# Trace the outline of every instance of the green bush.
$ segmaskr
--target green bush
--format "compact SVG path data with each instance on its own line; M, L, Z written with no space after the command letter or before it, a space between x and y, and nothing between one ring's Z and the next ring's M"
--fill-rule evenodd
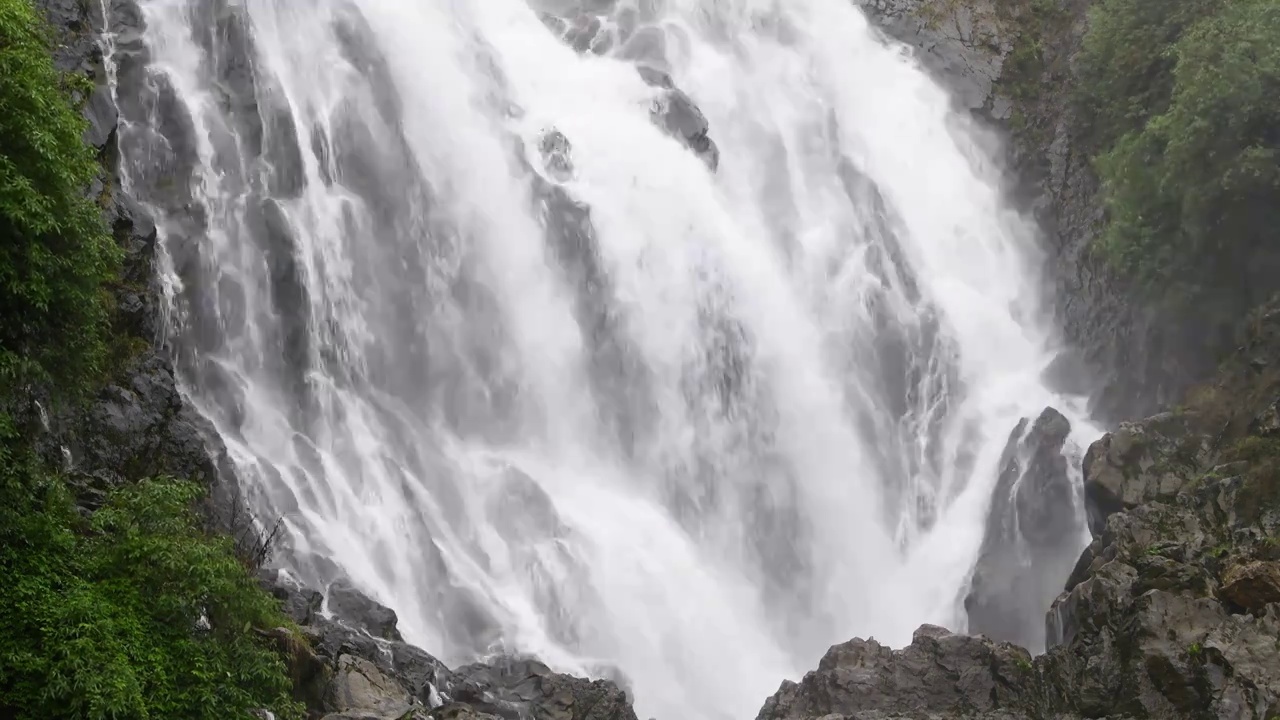
M1095 5L1081 57L1082 72L1081 113L1090 120L1101 149L1096 164L1102 181L1109 221L1098 246L1109 261L1160 294L1194 298L1205 291L1243 285L1260 253L1275 253L1280 224L1280 5L1271 0L1171 0L1155 3L1144 0L1111 0Z
M61 390L79 390L97 374L102 356L108 301L103 284L114 277L120 252L108 233L99 208L85 194L98 169L95 153L81 141L87 123L68 101L68 92L76 80L62 77L52 65L48 28L28 0L0 0L0 391L31 381L53 380Z
M18 720L95 719L99 718L220 720L248 717L251 708L270 708L281 718L301 717L301 709L290 700L291 682L282 658L252 630L284 624L275 600L257 587L250 572L236 559L230 539L205 537L190 506L201 493L195 485L173 481L151 481L115 490L104 507L85 520L76 510L62 479L10 464L0 475L0 577L0 705L0 716Z

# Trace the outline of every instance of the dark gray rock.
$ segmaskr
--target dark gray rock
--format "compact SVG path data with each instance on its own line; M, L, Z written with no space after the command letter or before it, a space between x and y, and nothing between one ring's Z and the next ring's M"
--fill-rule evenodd
M554 673L537 660L518 658L499 658L483 664L470 665L457 669L449 693L454 701L465 703L481 711L513 720L635 720L635 715L625 694L615 683L604 680L588 680Z
M324 597L320 592L305 587L284 571L277 569L264 569L258 573L261 585L279 601L284 612L289 618L300 625L308 625L318 617L322 607Z
M656 124L691 150L714 172L718 168L719 158L719 149L709 136L709 123L701 111L689 96L677 88L671 88L656 100L651 110L651 114Z
M1044 614L1061 589L1061 580L1070 570L1078 554L1082 528L1077 525L1073 486L1063 449L1071 424L1057 411L1048 407L1032 424L1024 420L1011 435L1001 461L1001 472L994 493L983 543L970 590L965 600L970 632L998 640L1012 642L1037 652L1045 648Z
M375 637L388 640L398 641L402 639L396 626L398 619L395 612L389 608L373 600L346 581L339 580L331 584L328 589L328 609L339 619L356 629L365 631Z
M1011 102L1000 94L997 85L1005 60L1013 48L1011 34L998 19L996 4L990 0L966 0L962 2L945 3L928 0L854 0L868 12L868 17L889 36L913 48L922 65L949 89L962 107L1001 120L1009 119Z
M1036 674L1028 651L1011 644L952 634L944 629L926 625L918 629L910 646L894 651L872 640L857 639L831 648L820 662L817 671L808 673L799 683L785 681L777 693L767 700L756 720L801 720L837 717L864 720L899 718L938 720L957 717L1002 720L1031 717L1036 705Z
M1084 460L1085 493L1091 528L1098 533L1110 514L1148 502L1174 497L1190 482L1212 465L1211 454L1212 439L1193 430L1196 418L1191 413L1164 413L1138 423L1126 423L1091 446Z
M306 640L298 647L291 646L296 637L287 631L268 632L287 652L298 692L314 715L331 719L394 720L401 718L503 718L507 720L636 720L625 692L613 681L583 679L555 673L538 661L526 658L498 657L452 671L430 654L400 640L394 630L394 613L373 602L346 583L331 589L327 605L336 611L333 619L323 617L313 608L319 593L299 587L285 573L263 572L260 577L265 586L285 603L294 618L304 617L297 639ZM371 627L395 638L376 637L370 633Z

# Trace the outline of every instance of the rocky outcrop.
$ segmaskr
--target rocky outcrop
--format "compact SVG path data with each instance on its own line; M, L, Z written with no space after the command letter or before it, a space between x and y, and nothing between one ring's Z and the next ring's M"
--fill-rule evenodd
M797 720L839 717L854 720L977 718L984 720L1009 720L1030 717L1035 705L1035 674L1028 651L1014 645L954 634L942 628L925 625L916 632L911 645L901 650L893 651L872 640L854 640L831 648L821 661L817 671L809 673L798 683L784 682L780 690L765 703L756 720Z
M1061 589L1062 578L1069 572L1080 548L1082 528L1078 526L1074 485L1063 450L1071 428L1066 418L1053 408L1046 408L1033 424L1024 419L1012 433L1001 460L1001 472L996 485L983 542L969 594L965 600L970 632L1017 644L1037 652L1044 650L1044 613Z
M894 652L860 639L832 649L817 670L798 683L786 683L766 704L760 720L830 717L879 718L1196 718L1269 720L1280 713L1280 459L1280 442L1270 434L1268 417L1280 395L1280 373L1258 359L1280 355L1280 305L1260 309L1239 349L1211 384L1197 388L1179 410L1124 425L1091 446L1085 463L1086 497L1094 534L1046 616L1048 650L1034 659L1016 647L982 638L960 637L926 626L909 647Z
M296 696L306 704L311 717L327 720L411 720L469 718L503 718L507 720L636 720L625 692L612 681L577 678L552 672L547 666L531 658L499 657L451 670L422 650L400 641L394 612L359 592L349 583L334 583L327 604L319 592L301 587L280 571L264 571L262 584L276 596L300 625L298 633L283 628L266 633L278 642L290 661Z

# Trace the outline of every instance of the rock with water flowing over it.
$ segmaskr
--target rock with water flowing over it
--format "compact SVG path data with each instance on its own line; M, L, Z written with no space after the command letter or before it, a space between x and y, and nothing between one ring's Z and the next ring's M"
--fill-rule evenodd
M931 2L927 0L855 0L888 35L915 48L922 64L945 83L964 107L985 112L997 119L1008 119L1011 107L1009 100L999 96L996 85L1006 59L1013 48L1010 34L1000 21L995 1L989 0L968 0L956 3Z
M616 39L631 40L619 53L619 57L636 62L637 71L645 83L662 91L653 103L650 114L655 124L688 148L714 172L719 166L719 148L711 138L709 122L690 96L676 86L668 72L670 68L665 56L665 36L658 27L650 25L634 31L634 19L628 15L618 18L607 17L613 6L614 2L554 3L540 15L545 25L578 53L606 54L613 49ZM550 134L543 138L556 143L555 136ZM549 149L543 147L544 158Z
M1033 424L1024 419L1013 431L1003 454L983 542L970 591L965 600L970 632L1040 651L1044 645L1044 614L1061 588L1061 582L1078 555L1082 530L1076 519L1073 482L1068 471L1068 461L1062 452L1071 428L1066 418L1053 408L1046 408Z
M398 618L393 610L377 602L359 591L347 581L340 580L331 584L328 589L328 606L330 611L359 630L365 631L377 638L397 641L402 639L397 628Z
M719 166L719 149L709 135L709 122L690 97L679 89L673 88L668 90L654 102L651 112L654 121L669 134L687 147L714 172Z

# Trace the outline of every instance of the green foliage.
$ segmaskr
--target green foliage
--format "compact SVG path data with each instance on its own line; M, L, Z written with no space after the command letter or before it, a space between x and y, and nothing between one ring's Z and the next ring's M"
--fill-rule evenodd
M1090 124L1099 150L1097 163L1110 219L1098 249L1117 267L1162 294L1193 298L1207 289L1242 282L1257 251L1270 249L1280 224L1280 54L1280 5L1270 0L1172 0L1156 3L1139 0L1108 0L1095 5L1081 57L1083 78L1079 109Z
M86 519L76 511L63 479L39 473L31 462L7 466L0 473L0 568L5 579L0 589L0 716L35 720L111 718L217 720L248 717L251 708L270 708L281 718L301 717L301 709L289 699L291 684L283 659L252 630L256 627L274 627L285 623L274 600L257 586L250 572L236 559L230 539L205 537L191 508L201 491L192 484L166 480L151 481L115 490L104 507Z
M0 0L0 390L31 381L52 380L64 391L82 390L101 365L107 305L104 283L114 277L120 251L106 230L99 208L85 194L98 169L94 152L81 141L86 123L67 99L74 80L61 77L52 65L48 30L28 0Z

